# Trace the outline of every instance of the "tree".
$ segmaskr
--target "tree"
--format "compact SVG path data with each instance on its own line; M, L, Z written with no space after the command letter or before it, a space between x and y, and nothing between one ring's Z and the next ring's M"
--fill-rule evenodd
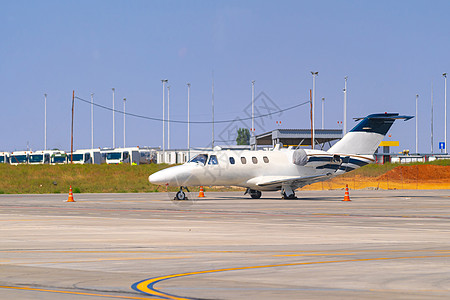
M237 137L236 139L237 145L249 145L250 143L250 134L249 129L245 128L239 128L237 132Z

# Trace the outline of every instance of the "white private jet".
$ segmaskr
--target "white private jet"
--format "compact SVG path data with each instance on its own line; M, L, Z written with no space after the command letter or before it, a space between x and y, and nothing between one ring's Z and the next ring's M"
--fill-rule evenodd
M383 114L372 114L364 118L357 118L360 122L339 141L326 151L311 149L303 149L281 148L279 144L269 151L258 150L252 151L220 150L208 151L195 157L185 164L168 168L157 172L149 176L149 180L152 184L181 187L177 193L174 200L186 200L184 189L188 191L188 186L238 186L247 188L247 193L254 199L260 198L263 191L273 191L280 190L284 199L296 199L295 190L306 185L326 180L374 162L374 152L396 119L410 120L412 116L401 116L397 113L385 113Z

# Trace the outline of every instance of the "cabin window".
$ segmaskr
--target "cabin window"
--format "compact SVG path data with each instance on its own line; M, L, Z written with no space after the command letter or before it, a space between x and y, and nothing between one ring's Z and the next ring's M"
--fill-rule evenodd
M269 160L267 156L265 156L264 155L263 160L265 163L269 163Z
M208 155L206 154L200 154L196 156L190 160L190 162L194 162L203 164L204 165L206 164L208 157Z
M129 155L129 153L128 152L124 152L123 155L123 160L128 159Z
M257 165L258 161L256 157L252 157L252 161L255 165L256 163Z
M241 162L242 164L246 164L246 158L245 157L241 157Z
M209 160L208 165L218 165L218 161L216 155L211 155Z
M230 157L229 160L231 164L235 164L235 161L234 157Z

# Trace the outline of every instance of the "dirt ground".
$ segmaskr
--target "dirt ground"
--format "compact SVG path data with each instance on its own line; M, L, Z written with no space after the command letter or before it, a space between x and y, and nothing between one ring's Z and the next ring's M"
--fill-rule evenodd
M367 177L358 175L347 177L337 177L329 181L316 183L302 188L304 190L323 190L344 189L347 183L350 189L450 189L450 166L422 165L414 165L410 166L399 166L378 177Z

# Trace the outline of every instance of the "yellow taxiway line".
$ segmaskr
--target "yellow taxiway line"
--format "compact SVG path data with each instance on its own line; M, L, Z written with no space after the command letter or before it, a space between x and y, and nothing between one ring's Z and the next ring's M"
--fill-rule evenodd
M163 297L163 298L175 300L190 300L189 298L185 298L165 293L153 288L156 283L170 279L187 276L221 272L231 271L260 269L264 268L283 267L296 266L311 265L322 264L339 263L356 262L377 261L381 261L405 259L437 258L450 257L450 255L423 255L419 256L386 257L351 259L339 260L319 261L311 262L291 263L256 266L252 266L211 270L192 272L176 274L153 278L147 279L136 283L132 285L132 288L136 290L151 296Z
M46 292L55 293L66 294L79 295L88 296L103 297L114 298L123 299L144 300L152 300L156 299L160 300L160 298L152 298L144 297L146 298L141 297L127 296L111 295L103 294L89 293L81 292L65 291L46 289L33 288L29 287L7 286L0 286L1 289L9 289L20 290L31 291Z

